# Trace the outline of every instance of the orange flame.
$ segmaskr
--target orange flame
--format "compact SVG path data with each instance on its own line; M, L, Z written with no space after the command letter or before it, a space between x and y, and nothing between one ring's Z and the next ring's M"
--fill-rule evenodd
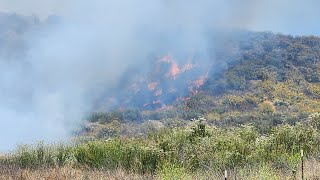
M193 96L194 95L196 94L200 91L198 91L200 87L204 85L206 80L208 77L209 71L207 71L207 73L205 75L201 76L196 80L193 82L192 83L190 87L189 86L189 90Z
M156 88L158 84L157 82L151 82L153 83L149 83L148 86L149 90L154 91Z
M164 62L169 64L171 65L170 68L169 72L166 75L166 77L172 77L174 80L180 74L190 70L194 68L194 64L191 63L192 59L191 58L189 59L187 65L186 63L183 67L179 67L177 63L176 63L171 55L167 55L160 59L160 62Z
M170 74L171 78L172 76L175 80L176 76L180 73L180 70L176 62L173 61L171 64Z

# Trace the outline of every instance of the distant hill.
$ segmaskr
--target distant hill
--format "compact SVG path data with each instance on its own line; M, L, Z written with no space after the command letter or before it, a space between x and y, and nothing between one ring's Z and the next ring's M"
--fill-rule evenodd
M22 16L15 14L10 14L0 13L0 58L3 59L9 60L10 59L17 59L23 57L27 48L26 42L25 39L27 35L27 33L31 31L31 29L36 28L40 23L38 18L32 16L28 17Z
M227 123L235 124L253 122L262 125L267 122L270 126L285 123L293 123L305 119L308 114L320 111L320 42L320 38L315 36L301 37L296 37L281 35L277 35L270 33L249 33L248 40L238 43L241 56L228 67L228 69L215 76L210 77L202 88L203 93L207 96L215 98L213 107L204 109L209 119L214 119L223 120Z
M30 45L28 44L32 36L39 35L40 30L46 27L51 24L56 23L60 21L59 17L53 15L48 17L46 20L42 21L36 16L25 16L17 14L0 13L0 59L10 60L15 59L17 60L23 58Z
M128 71L120 82L120 87L116 89L124 92L114 97L124 98L124 102L120 101L120 105L128 106L149 107L150 104L154 105L153 109L164 107L178 101L182 101L200 93L215 97L231 94L251 94L264 100L277 101L285 101L285 104L293 105L292 99L286 96L280 96L277 91L280 85L282 94L288 88L287 96L307 96L303 99L317 100L319 97L317 90L318 83L320 82L319 72L320 52L320 38L312 36L306 37L295 37L283 35L278 35L270 33L236 32L236 35L224 35L228 38L213 44L220 46L209 51L209 58L197 53L187 55L182 59L177 58L172 54L168 54L161 57L155 58L148 70L143 73L136 71ZM214 36L211 41L215 41Z
M263 131L275 125L285 123L294 124L305 119L311 113L320 112L320 38L315 36L295 37L289 35L275 34L268 32L252 32L238 31L225 33L224 39L214 43L221 46L210 49L209 58L203 61L203 56L197 54L184 61L180 61L171 54L155 58L155 62L146 75L136 77L137 81L128 81L122 85L121 93L113 98L121 101L119 109L139 108L142 112L142 119L155 119L159 120L169 118L191 119L201 115L205 116L209 122L221 125L235 125L252 123L256 125ZM120 116L124 119L133 119L126 116ZM210 41L215 41L214 35ZM112 104L110 100L105 104Z

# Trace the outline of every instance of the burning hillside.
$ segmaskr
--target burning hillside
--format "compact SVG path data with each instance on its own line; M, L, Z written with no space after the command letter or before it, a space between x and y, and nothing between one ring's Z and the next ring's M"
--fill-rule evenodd
M123 78L128 80L123 84L121 84L122 90L121 92L114 92L112 96L108 96L108 104L115 104L115 107L138 107L148 109L156 109L163 108L174 102L183 100L183 97L189 95L193 95L197 93L208 77L208 71L209 69L207 63L202 62L202 58L192 58L180 59L170 54L168 54L160 58L154 60L148 70L141 74L133 73L126 74ZM111 103L110 99L118 99L117 103Z

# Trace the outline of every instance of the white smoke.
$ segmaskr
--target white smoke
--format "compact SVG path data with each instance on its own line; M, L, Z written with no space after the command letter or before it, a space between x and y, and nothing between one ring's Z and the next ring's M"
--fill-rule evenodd
M274 0L259 2L251 0L230 0L226 1L212 0L189 1L183 0L138 0L134 1L126 0L110 0L106 1L98 0L87 1L83 0L32 0L28 1L0 0L0 10L7 12L15 12L23 14L34 14L41 17L44 22L48 15L55 14L60 15L63 20L53 25L31 31L26 38L28 49L26 56L17 63L2 59L0 66L0 128L0 150L13 148L16 144L33 142L37 140L60 140L68 137L72 129L92 107L93 103L106 88L113 86L124 71L133 64L142 64L150 53L156 52L160 49L165 52L170 51L182 53L197 50L205 53L207 49L208 34L213 29L222 29L228 27L295 32L282 27L282 21L292 18L293 9L304 7L309 11L304 13L311 16L307 24L309 28L315 29L313 25L314 20L319 18L319 14L314 14L314 9L319 2L314 0L312 5L295 1L290 5L291 9L286 7L290 1L279 2ZM269 8L270 3L275 5ZM264 7L269 7L265 11Z

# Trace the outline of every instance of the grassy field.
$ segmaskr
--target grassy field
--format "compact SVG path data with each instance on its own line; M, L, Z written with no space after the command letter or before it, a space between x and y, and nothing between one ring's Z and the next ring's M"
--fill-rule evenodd
M228 171L230 179L277 179L299 179L301 175L301 163L300 150L304 150L305 169L304 174L306 179L319 179L320 165L319 156L320 134L317 126L310 126L308 121L304 124L275 126L268 134L260 134L253 126L245 126L229 128L218 127L209 125L203 119L198 119L186 126L178 128L162 128L140 137L125 137L121 136L91 140L80 139L69 144L47 144L40 142L33 145L22 145L10 154L2 155L0 159L0 165L1 179L223 179L224 171Z

